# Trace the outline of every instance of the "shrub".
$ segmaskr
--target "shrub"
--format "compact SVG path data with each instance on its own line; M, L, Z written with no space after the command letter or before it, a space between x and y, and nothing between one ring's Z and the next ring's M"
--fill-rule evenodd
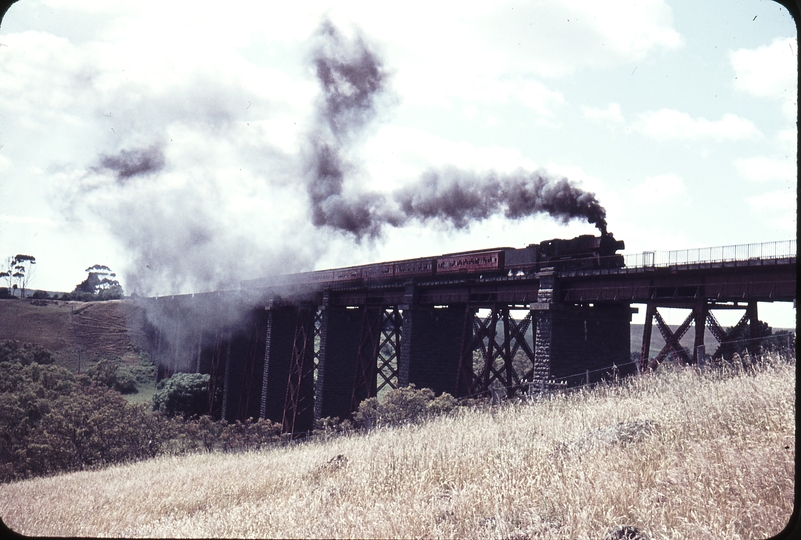
M140 356L139 365L124 364L118 359L111 360L103 358L85 372L91 384L112 388L117 391L124 394L137 393L139 385L147 385L155 383L157 368L150 360L147 354Z
M220 439L223 451L242 451L255 450L272 445L281 440L282 425L267 419L254 420L250 418L242 422L237 420L233 423L226 423L221 421L223 427L220 434Z
M161 412L169 416L180 414L186 417L197 415L202 415L208 412L208 386L210 378L210 374L188 373L178 373L160 382L157 387L157 391L153 397L153 410Z
M449 394L444 393L437 398L432 390L427 388L418 389L411 383L409 386L391 390L387 392L381 401L374 397L363 400L354 416L354 423L359 427L368 429L382 425L387 426L418 422L428 417L445 413L451 411L456 405L456 399Z
M150 359L149 355L146 353L140 353L139 366L127 366L127 367L136 379L137 384L144 385L155 383L157 375L157 368Z
M152 457L162 452L165 446L182 426L176 426L164 416L147 411L144 406L128 404L120 394L105 385L99 385L86 374L75 376L71 371L53 364L40 364L27 358L37 351L32 348L8 342L0 344L5 360L0 363L0 482L99 465ZM115 363L105 360L94 373L96 380L111 381Z
M116 372L116 380L113 385L113 389L123 394L130 394L138 392L137 384L138 380L131 367L127 366L119 366Z
M0 362L18 362L23 365L29 365L33 363L44 365L53 363L54 359L51 352L37 345L28 343L22 344L15 340L5 340L0 343Z
M145 376L154 375L154 367L144 355L139 366L125 366L114 360L102 359L86 373L78 375L53 364L40 364L36 360L53 361L49 352L38 347L7 340L0 345L0 483L24 478L144 459L167 453L173 454L202 449L232 451L262 448L281 441L281 424L262 419L229 424L223 420L215 421L209 416L184 418L208 407L206 398L209 375L178 374L162 382L154 401L154 409L165 413L148 411L146 406L130 404L118 393L135 383L135 373Z
M135 393L137 390L136 383L136 379L127 367L122 365L119 360L101 359L86 372L92 383L98 386L116 390L121 393Z

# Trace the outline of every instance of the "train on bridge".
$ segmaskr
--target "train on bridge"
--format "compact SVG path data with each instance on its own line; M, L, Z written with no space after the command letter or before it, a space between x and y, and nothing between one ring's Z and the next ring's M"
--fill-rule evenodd
M664 253L646 252L639 263L618 253L625 245L611 234L544 241L521 248L496 248L263 278L242 283L242 289L141 300L152 329L150 352L163 378L181 370L209 374L209 415L231 421L259 417L281 422L286 433L302 433L312 429L317 418L349 416L365 398L377 396L382 390L411 384L460 397L483 395L503 387L508 395L557 383L568 386L591 383L611 374L622 376L637 371L631 357L631 304L646 304L641 353L644 362L650 358L651 327L655 325L666 343L653 360L657 362L671 353L689 364L706 359L705 332L711 332L721 346L711 356L725 356L728 344L758 333L757 303L796 301L796 241ZM742 309L745 313L732 330L723 329L713 315L713 310ZM688 308L689 315L677 329L669 327L659 313L658 308ZM695 335L691 342L680 341L693 326Z
M624 257L616 252L625 248L625 243L615 239L612 233L605 233L600 236L583 235L570 239L552 239L520 249L505 247L446 254L437 256L283 275L272 276L243 282L243 289L310 285L335 286L369 285L413 279L433 278L437 276L458 277L467 275L494 276L529 276L545 267L553 267L558 270L575 269L617 268L624 266Z

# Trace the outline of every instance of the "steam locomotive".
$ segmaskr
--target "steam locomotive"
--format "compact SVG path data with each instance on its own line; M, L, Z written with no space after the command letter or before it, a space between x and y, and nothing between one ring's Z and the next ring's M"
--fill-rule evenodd
M505 247L479 251L471 251L421 258L267 277L242 283L243 288L252 288L330 284L334 286L398 282L411 278L421 278L473 276L489 277L494 276L527 276L545 267L553 267L559 270L618 268L624 265L623 256L615 253L625 248L624 242L616 240L611 233L604 233L599 236L583 235L570 239L553 239L519 249Z

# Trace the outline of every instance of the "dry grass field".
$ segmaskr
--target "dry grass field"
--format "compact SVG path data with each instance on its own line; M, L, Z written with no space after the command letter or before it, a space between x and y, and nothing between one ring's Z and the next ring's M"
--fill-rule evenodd
M772 357L754 373L701 372L693 368L666 368L613 385L551 395L532 402L482 408L461 408L458 413L420 425L390 428L242 454L198 454L0 485L0 516L13 530L27 535L159 537L396 538L602 538L615 525L632 525L652 539L767 538L783 529L793 510L795 434L795 363Z

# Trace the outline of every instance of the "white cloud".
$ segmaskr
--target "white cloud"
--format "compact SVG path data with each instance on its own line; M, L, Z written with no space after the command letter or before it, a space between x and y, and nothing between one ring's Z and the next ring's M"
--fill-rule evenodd
M795 209L797 201L794 195L785 190L780 190L766 193L751 197L746 199L747 203L755 210L760 211L780 212L787 210Z
M779 131L776 136L776 149L784 152L788 155L795 155L797 150L798 132L796 127L789 129L784 129Z
M625 121L618 103L610 102L606 109L584 106L582 106L582 111L585 117L591 120L606 123L619 124Z
M550 90L544 85L537 81L530 80L516 86L513 92L521 103L528 107L541 116L553 116L554 109L565 103L565 99L561 93Z
M740 49L730 52L730 61L735 72L734 86L738 89L752 94L756 96L782 100L784 112L795 119L797 103L797 40L793 38L776 38L770 45L759 47L755 49Z
M565 4L580 20L589 19L589 23L603 38L604 45L608 44L616 51L633 59L640 59L655 48L673 49L683 45L683 38L673 27L672 9L662 0L648 0L634 3L626 0L607 0L600 2L593 0L565 0Z
M748 205L758 218L765 221L772 230L775 239L790 238L795 237L797 230L797 197L794 191L780 190L761 194L745 199ZM750 216L743 216L745 220Z
M422 0L411 0L403 4L403 9L391 9L380 3L339 3L330 13L370 29L372 37L381 42L389 64L397 68L396 86L406 103L425 104L442 107L454 98L473 99L488 103L498 99L514 99L542 114L551 114L554 106L564 101L560 93L543 83L543 79L563 77L584 69L599 70L605 67L641 59L655 51L679 46L682 40L674 28L670 8L662 1L647 1L634 8L624 1L613 4L590 2L532 2L521 0L498 2L429 2Z
M640 204L650 204L681 203L685 205L690 205L690 200L683 180L679 175L672 173L666 173L658 175L647 177L644 182L632 188L629 195L633 202Z
M795 162L785 159L779 159L762 156L756 156L747 158L738 158L733 162L739 174L747 180L758 182L777 181L791 181L795 180L797 171Z
M738 140L759 138L761 134L754 124L750 121L730 113L724 114L720 120L709 120L705 118L693 118L689 114L675 110L666 108L658 111L650 111L639 115L638 120L632 123L632 129L658 140L676 139L693 140L704 138L710 138L720 140Z
M2 219L5 223L27 225L36 225L50 227L62 226L64 224L55 221L49 218L34 216L25 216L5 215Z
M122 237L130 226L122 217L128 207L140 213L173 211L171 205L186 207L193 227L222 235L210 245L222 257L240 250L253 255L252 272L267 272L256 253L289 254L289 243L302 243L302 254L282 261L307 267L320 257L342 256L335 264L349 264L355 248L371 251L343 236L330 245L326 230L315 230L308 222L302 178L303 136L311 127L313 106L320 93L308 60L309 40L325 11L346 35L359 26L393 75L392 85L400 103L396 125L375 126L349 157L355 171L346 178L347 189L385 191L417 178L426 168L454 165L470 170L537 170L544 159L548 172L565 175L596 195L610 213L610 227L629 241L627 230L647 237L660 227L647 218L695 218L696 212L684 208L690 187L677 175L650 176L633 190L615 189L616 175L641 180L653 172L674 170L667 161L684 158L667 145L644 141L642 159L632 159L623 173L613 173L615 144L586 145L572 154L561 137L585 127L590 138L600 130L589 121L628 126L655 139L733 141L763 137L750 121L734 115L698 117L659 107L676 101L664 101L639 118L629 109L625 118L610 92L596 101L582 93L596 90L584 83L588 74L600 86L631 62L651 61L684 45L668 5L659 0L594 2L576 0L536 2L522 0L446 2L411 0L401 5L345 0L334 5L320 0L284 4L230 1L224 8L200 2L143 0L136 4L89 0L45 0L59 9L32 10L27 20L85 15L91 29L53 36L34 32L3 35L0 50L0 106L12 168L0 158L0 173L11 170L12 182L35 184L52 199L64 199L63 194L44 185L52 169L87 171L103 156L159 144L164 152L166 167L159 176L136 178L104 195L100 184L93 193L95 218ZM567 234L546 218L510 224L500 218L471 232L453 233L443 228L425 251L412 238L427 235L427 226L392 232L388 239L406 242L407 256L475 248L489 228L504 243L509 230L527 229L514 244ZM747 155L794 156L796 132L759 124L771 140L785 141L781 150L752 149ZM174 247L157 236L181 227L181 223L156 216L137 237L154 238L152 246L168 251ZM439 107L471 119L458 134L433 115L418 119ZM742 174L763 164L763 174L787 176L786 166L743 158L736 165ZM633 209L632 196L653 202L674 201L669 208L646 205ZM484 123L503 125L503 147L487 142L502 131L483 129ZM398 246L388 241L380 258L398 257ZM723 204L735 197L742 207L745 195L731 190ZM598 105L568 111L568 101ZM577 112L585 117L580 128L569 124ZM587 231L587 223L571 223L577 235ZM737 98L752 101L747 92L763 91L744 87ZM36 178L27 173L35 164L45 170ZM681 109L703 114L689 102Z

